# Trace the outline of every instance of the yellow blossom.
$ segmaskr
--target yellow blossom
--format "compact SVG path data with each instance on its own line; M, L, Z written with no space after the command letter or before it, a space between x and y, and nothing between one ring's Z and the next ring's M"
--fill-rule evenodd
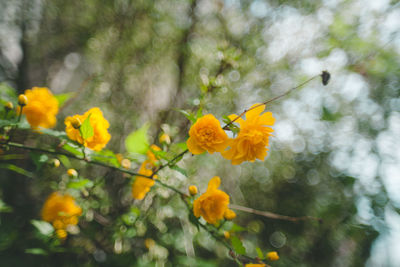
M192 195L192 196L197 194L198 192L198 190L196 186L195 185L191 185L190 187L189 185L189 189L188 187L190 195Z
M103 116L103 114L98 107L94 107L89 110L82 115L78 115L70 116L65 119L66 131L67 134L70 139L76 141L93 150L99 151L106 146L112 136L108 133L109 123ZM73 128L77 120L83 123L89 116L90 114L90 124L93 128L94 134L90 137L85 140L84 141L81 135L79 129Z
M220 152L224 151L228 144L228 137L222 128L218 120L211 114L207 114L197 120L195 124L192 125L189 131L189 138L187 141L187 146L189 150L192 154L200 154L206 151L210 152L208 153Z
M213 224L217 223L220 220L224 218L224 214L228 209L229 200L229 196L223 191L218 189L221 181L219 177L215 175L210 181L208 185L207 191L194 201L193 206L193 211L195 216L198 217L202 216L208 223Z
M268 260L273 261L275 261L279 260L279 256L277 252L275 251L271 252L268 252L266 256Z
M57 236L61 239L65 239L67 235L66 229L68 225L76 225L78 222L78 216L82 215L82 210L75 202L74 198L69 195L62 195L58 192L53 192L47 199L44 204L41 213L42 220L52 223L56 231Z
M245 267L264 267L267 265L263 264L246 264Z
M156 145L152 144L154 145L151 145L149 150L147 152L147 156L149 161L150 161L154 166L158 160L158 157L153 153L157 151L161 151L161 148Z
M253 162L257 159L264 160L267 153L269 141L269 137L274 130L266 125L273 125L275 121L270 111L260 115L265 110L265 105L254 104L252 107L258 106L256 108L249 110L246 114L246 120L243 119L234 114L229 116L229 118L240 124L240 130L236 138L230 139L229 143L230 149L222 153L222 156L231 161L234 166L245 161L249 161Z
M56 116L59 109L59 105L57 100L48 88L32 87L34 88L25 91L25 95L20 95L18 98L18 102L20 106L23 106L22 110L22 114L26 114L25 115L28 122L32 128L39 128L37 127L50 128L56 125ZM18 113L21 112L21 108L18 106ZM23 105L25 102L25 106Z
M134 181L132 185L132 197L138 200L142 200L150 189L155 183L154 179L158 179L157 175L154 175L153 179L148 178L140 176L136 176ZM150 176L152 175L153 171L154 163L149 160L147 160L142 163L138 173L143 175Z
M132 197L138 200L142 200L150 189L155 183L154 179L158 179L157 175L153 175L153 179L140 176L136 176L134 181L132 185ZM153 144L147 152L147 160L144 161L140 167L138 173L143 175L150 176L152 175L155 168L158 162L158 158L153 152L157 151L161 151L161 148Z

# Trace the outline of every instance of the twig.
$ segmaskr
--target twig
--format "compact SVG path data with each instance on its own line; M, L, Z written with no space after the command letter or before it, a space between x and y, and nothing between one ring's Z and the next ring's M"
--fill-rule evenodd
M272 219L289 221L294 222L310 220L315 220L321 223L322 223L322 219L310 216L294 217L287 216L274 213L267 211L261 211L239 205L231 204L228 206L233 209L262 216Z
M284 93L266 101L260 104L258 104L250 108L245 110L238 116L234 119L228 123L223 127L221 127L225 130L228 130L230 125L237 120L245 115L247 112L263 105L269 104L270 103L287 95L293 91L303 86L311 81L316 78L321 76L321 74L319 74L314 76L302 83L290 89Z
M90 164L97 165L105 167L125 173L127 173L131 175L144 177L149 178L151 178L151 176L145 175L139 173L133 172L129 170L106 164L101 162L96 161L92 161L72 154L54 150L50 149L44 149L36 147L27 146L22 144L11 142L8 143L4 144L0 144L1 147L1 145L13 147L26 150L42 152L43 153L57 155L63 155L67 157L75 159L84 161Z

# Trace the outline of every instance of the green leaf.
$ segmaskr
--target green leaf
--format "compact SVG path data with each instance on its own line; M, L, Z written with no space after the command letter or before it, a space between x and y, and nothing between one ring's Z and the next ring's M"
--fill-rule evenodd
M203 116L202 107L200 107L197 112L196 115L196 119L197 119Z
M237 253L241 255L245 255L246 254L246 250L239 238L236 236L232 236L231 239L232 244L233 248L235 251Z
M30 178L33 178L34 176L34 174L13 164L3 163L1 165L0 163L0 168L7 169L18 173L22 175L26 176Z
M7 120L0 119L0 128L7 126L13 126L17 124L15 121Z
M13 211L12 207L8 205L4 202L1 199L0 201L0 213L8 213Z
M259 247L256 247L256 251L259 258L263 260L264 259L264 255L262 251Z
M90 120L91 114L89 114L89 115L82 124L80 128L79 129L81 135L84 140L86 140L94 135L94 130L91 124L90 125Z
M33 152L29 152L30 156L32 159L32 160L36 167L36 170L40 170L41 168L48 160L49 159L47 155Z
M91 155L91 159L97 161L110 164L116 167L119 167L120 165L116 156L114 152L110 150L105 149L98 152L96 152Z
M60 109L65 103L67 101L76 94L74 93L65 93L63 94L55 95L55 97L57 100L59 104Z
M73 181L72 181L67 184L67 188L77 189L81 189L86 187L88 188L93 186L93 182L91 180L87 179L81 179L83 180Z
M232 232L241 232L246 230L246 229L234 223L233 222L231 229L228 229Z
M178 109L174 109L184 115L185 117L193 123L195 123L197 119L196 120L196 116L192 113L184 110Z
M172 165L171 167L170 165L170 168L176 171L177 171L186 177L188 177L187 171L185 169L181 168L180 167L176 165Z
M76 145L72 143L68 143L64 144L62 148L67 151L77 156L83 156L83 154L80 148Z
M49 223L44 221L36 220L31 220L32 225L43 235L48 236L53 235L51 234L55 231L54 230L53 226Z
M43 250L45 249L39 248L28 248L30 249L25 249L25 253L37 255L48 255L47 251Z
M59 138L67 140L69 140L69 139L65 132L63 131L58 131L50 129L45 128L41 128L40 131L41 133L45 134Z
M130 133L127 137L125 141L125 146L127 151L131 153L135 153L144 154L148 151L149 146L148 139L147 131L148 131L150 124L146 123L139 129Z

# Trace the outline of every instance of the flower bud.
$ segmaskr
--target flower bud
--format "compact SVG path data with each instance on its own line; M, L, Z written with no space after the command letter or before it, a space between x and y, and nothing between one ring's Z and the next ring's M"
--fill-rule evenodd
M227 209L224 214L224 218L227 220L234 220L232 219L236 218L236 213L233 211L229 209Z
M60 161L59 160L55 158L55 159L52 160L51 163L55 168L58 168L60 165Z
M131 161L128 159L123 159L121 162L121 166L126 169L130 169L131 165Z
M194 196L195 195L198 193L198 190L196 186L195 185L191 185L190 187L189 185L189 191L190 195Z
M27 95L21 94L18 96L18 103L20 106L24 106L27 105L28 101L28 98L25 96Z
M14 107L13 103L11 102L7 102L5 105L5 109L8 111L12 110Z
M224 231L224 234L223 232L225 239L230 239L230 232L226 231Z
M56 229L56 234L58 238L63 240L66 239L67 235L67 232L63 229L58 229L57 231Z
M78 176L78 172L74 169L69 169L68 168L67 173L69 177L77 177Z
M145 242L145 245L147 249L151 249L153 246L154 248L155 242L154 240L150 238L146 238L144 244Z
M74 116L71 120L71 126L72 124L73 128L78 129L81 127L82 123L79 118L75 117Z
M271 252L268 252L266 256L267 259L271 261L275 261L279 260L279 256L277 252L275 251Z
M171 139L169 135L165 133L164 133L160 136L159 141L160 143L164 143L169 144L171 143Z

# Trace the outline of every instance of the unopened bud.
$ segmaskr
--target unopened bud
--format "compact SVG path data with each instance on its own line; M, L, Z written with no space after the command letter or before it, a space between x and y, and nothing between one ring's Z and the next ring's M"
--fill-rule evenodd
M279 260L279 256L277 252L275 251L271 252L268 252L266 256L267 259L271 261L275 261Z
M224 234L223 232L225 239L230 239L230 232L226 231L224 231Z
M57 159L53 159L52 162L51 162L54 167L57 168L60 166L60 161Z
M5 105L5 109L8 111L12 110L14 107L13 103L11 102L7 102Z
M21 94L18 96L18 103L20 106L24 106L27 105L28 101L28 98L25 96L27 95Z
M79 129L81 127L82 123L79 118L75 117L74 116L71 120L71 124L75 129Z
M227 209L224 214L224 218L227 220L234 220L232 219L236 218L236 213L233 211L229 209Z
M189 185L189 191L190 195L194 196L195 195L198 193L198 190L196 186L195 185L191 185L190 187Z
M164 133L160 136L159 141L160 143L164 143L169 144L171 143L171 139L169 135L165 133Z
M78 172L74 169L69 169L68 168L67 173L69 177L77 177L78 176Z
M121 162L121 166L126 169L130 169L131 165L131 161L128 159L123 159Z

